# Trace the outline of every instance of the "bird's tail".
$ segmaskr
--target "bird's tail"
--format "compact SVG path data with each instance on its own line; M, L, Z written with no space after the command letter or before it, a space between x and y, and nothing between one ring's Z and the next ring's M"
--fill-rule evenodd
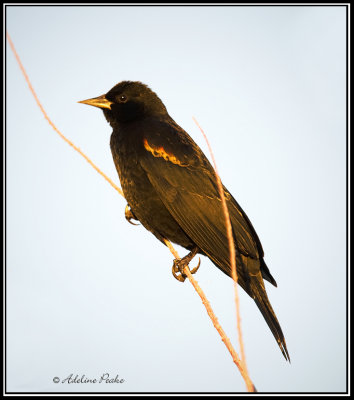
M273 334L280 348L282 353L286 360L290 362L290 357L287 348L284 336L279 323L273 310L266 293L263 282L258 279L251 279L251 284L252 296L267 323Z

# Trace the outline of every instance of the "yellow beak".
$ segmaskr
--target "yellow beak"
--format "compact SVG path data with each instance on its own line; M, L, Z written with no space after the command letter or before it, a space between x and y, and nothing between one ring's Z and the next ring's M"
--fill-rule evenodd
M100 108L112 109L111 108L111 104L113 104L114 103L106 99L105 95L103 95L98 97L81 101L77 102L80 103L86 104Z

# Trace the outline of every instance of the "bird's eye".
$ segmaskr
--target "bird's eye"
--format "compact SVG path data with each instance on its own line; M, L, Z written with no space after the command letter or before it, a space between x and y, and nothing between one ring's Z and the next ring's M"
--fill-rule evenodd
M127 97L125 95L121 95L118 97L118 101L121 103L125 103L127 101Z

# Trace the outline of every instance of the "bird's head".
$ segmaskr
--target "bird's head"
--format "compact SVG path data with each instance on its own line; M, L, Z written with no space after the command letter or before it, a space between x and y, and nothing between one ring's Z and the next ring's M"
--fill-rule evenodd
M112 127L122 122L134 121L151 116L168 114L166 108L157 95L146 85L140 82L134 81L122 81L116 85L104 95L79 102L97 107L102 109L107 120L110 123Z

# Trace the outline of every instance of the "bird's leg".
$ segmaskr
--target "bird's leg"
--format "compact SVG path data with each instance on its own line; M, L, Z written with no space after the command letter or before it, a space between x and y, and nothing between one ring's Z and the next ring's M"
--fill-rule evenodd
M172 272L173 276L178 280L181 282L184 282L187 276L185 275L183 271L186 265L187 267L189 263L192 260L199 250L197 246L196 246L190 251L191 252L181 259L175 259L173 263ZM199 268L200 264L200 258L197 266L191 270L191 274L195 274Z
M125 217L128 222L133 225L140 225L135 223L131 222L131 218L132 219L139 221L138 220L132 211L129 205L128 203L125 208Z

